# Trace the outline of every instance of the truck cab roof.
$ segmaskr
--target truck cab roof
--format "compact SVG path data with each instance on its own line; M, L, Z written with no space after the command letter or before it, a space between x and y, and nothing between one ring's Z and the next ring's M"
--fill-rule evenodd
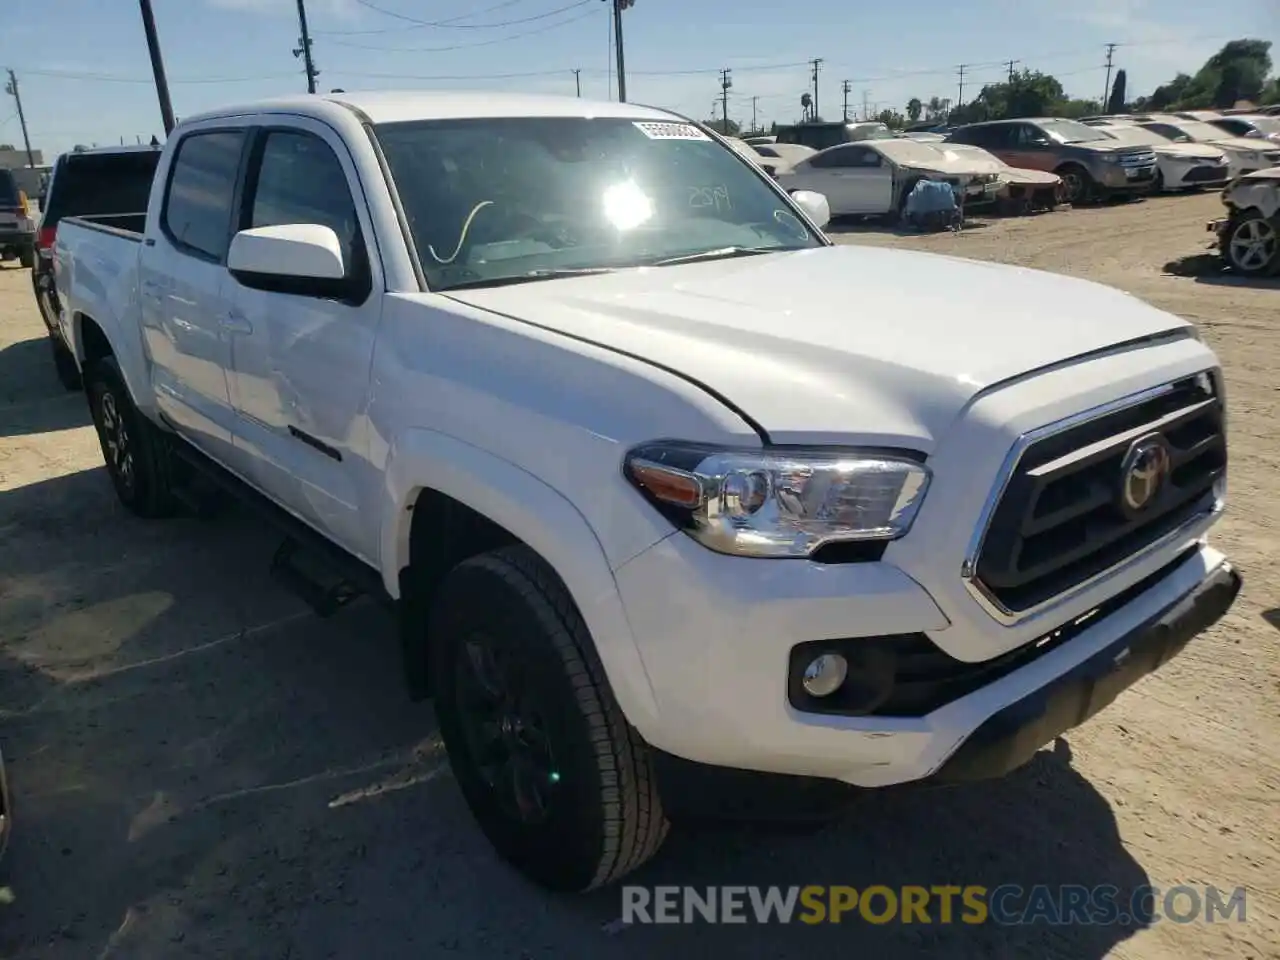
M257 113L286 113L323 119L342 109L356 113L363 119L375 124L411 121L525 116L534 117L580 117L603 116L642 119L676 119L674 115L662 109L637 104L590 100L574 97L527 94L496 94L491 91L406 91L346 92L335 94L293 96L265 99L185 117L183 124Z

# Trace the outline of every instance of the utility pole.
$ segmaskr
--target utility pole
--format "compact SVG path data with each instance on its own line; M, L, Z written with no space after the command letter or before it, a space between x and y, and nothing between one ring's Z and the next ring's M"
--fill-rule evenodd
M300 46L293 50L294 57L303 57L306 72L308 93L316 94L316 78L319 72L315 67L312 57L311 44L306 17L304 0L297 0L297 7L300 26Z
M963 106L964 101L963 100L964 76L967 65L962 63L958 68L959 78L959 89L957 103L957 107Z
M1014 78L1014 66L1022 61L1018 60L1012 60L1006 62L1008 69L1008 82L1011 84Z
M758 131L757 116L757 110L758 96L752 96L752 131L753 133Z
M843 120L848 123L849 117L848 100L851 88L851 82L847 79L842 81L843 111Z
M140 0L141 11L163 123L166 136L171 133L175 123L168 87L150 0Z
M729 133L728 125L729 121L727 109L727 100L728 90L732 87L731 73L730 69L726 68L721 70L721 84L722 126L724 134L728 137Z
M28 159L28 164L31 169L35 167L33 152L31 147L17 80L13 69L8 69L9 81L5 91L14 97Z
M868 122L871 118L869 112L870 107L869 98L869 90L863 90L863 120Z
M580 99L581 95L581 89L580 78L581 68L576 68L572 70L575 77L576 94Z
M622 10L634 6L634 0L604 0L612 3L613 22L618 81L618 96L619 102L627 102L626 89L624 50L622 20Z
M818 95L819 79L819 72L820 66L823 62L822 58L816 58L811 61L812 67L813 99L811 110L811 117L816 119L819 115L819 99Z
M1101 102L1101 112L1105 113L1107 109L1107 105L1110 95L1110 91L1111 75L1113 63L1113 54L1118 44L1114 43L1106 43L1107 51L1105 69L1106 67L1106 80L1104 86L1104 91Z

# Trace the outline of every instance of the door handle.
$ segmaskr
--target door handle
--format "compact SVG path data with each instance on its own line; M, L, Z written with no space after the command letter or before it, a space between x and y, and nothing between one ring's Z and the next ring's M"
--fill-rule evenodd
M231 334L251 335L254 328L250 321L241 313L237 310L231 310L222 317L221 324L224 330Z

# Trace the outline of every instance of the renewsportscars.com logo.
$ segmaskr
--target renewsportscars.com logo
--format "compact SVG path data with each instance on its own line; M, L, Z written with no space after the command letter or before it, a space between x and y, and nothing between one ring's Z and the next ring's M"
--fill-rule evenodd
M1246 892L1242 886L1228 892L1213 886L1138 887L1126 894L1113 885L1037 885L1030 887L1009 884L991 888L978 885L890 886L876 885L865 887L812 885L784 887L730 886L700 888L671 886L623 886L622 891L622 924L681 923L794 923L815 924L850 922L880 924L1115 925L1230 921L1246 921Z

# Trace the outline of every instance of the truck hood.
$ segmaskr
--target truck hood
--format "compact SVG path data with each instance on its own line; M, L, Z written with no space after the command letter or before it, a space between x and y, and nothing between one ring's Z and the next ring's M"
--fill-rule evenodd
M1114 345L1190 326L1120 291L1078 279L1022 268L939 255L860 246L831 247L450 292L455 300L634 355L684 375L725 398L759 425L774 443L876 443L928 451L973 396L993 384Z

